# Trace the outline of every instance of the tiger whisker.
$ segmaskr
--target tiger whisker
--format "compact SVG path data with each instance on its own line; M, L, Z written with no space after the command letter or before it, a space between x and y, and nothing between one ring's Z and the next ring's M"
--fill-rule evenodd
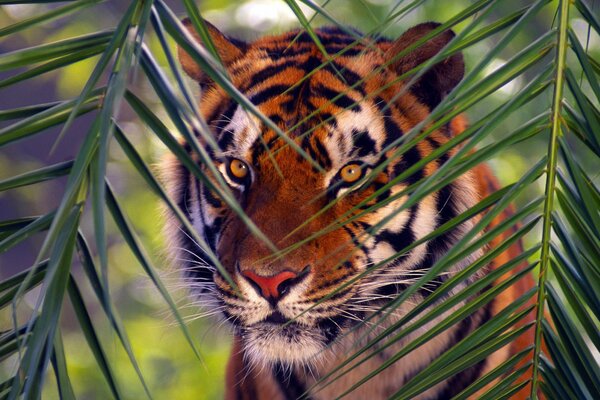
M204 252L204 250L202 246L193 238L180 226L181 227L178 227L181 232L190 239L191 242L200 250ZM186 249L189 252L199 258L206 263L206 261L196 254ZM187 206L187 201L186 204Z

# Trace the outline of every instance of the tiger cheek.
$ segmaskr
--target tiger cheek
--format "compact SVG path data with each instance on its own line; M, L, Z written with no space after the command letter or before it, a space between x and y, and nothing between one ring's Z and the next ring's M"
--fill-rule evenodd
M230 273L235 271L235 266L239 259L242 248L240 245L242 241L241 233L245 231L244 227L237 221L233 221L226 226L221 233L221 237L216 249L217 256L224 267Z

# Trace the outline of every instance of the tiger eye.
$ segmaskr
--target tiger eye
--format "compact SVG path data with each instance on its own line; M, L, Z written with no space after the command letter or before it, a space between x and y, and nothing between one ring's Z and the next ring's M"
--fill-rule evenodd
M231 174L235 177L239 179L244 179L248 174L248 167L246 163L238 159L232 159L229 164L229 169Z
M353 183L359 180L362 176L362 170L359 164L349 164L342 168L340 172L340 177L341 175L342 180L348 183Z

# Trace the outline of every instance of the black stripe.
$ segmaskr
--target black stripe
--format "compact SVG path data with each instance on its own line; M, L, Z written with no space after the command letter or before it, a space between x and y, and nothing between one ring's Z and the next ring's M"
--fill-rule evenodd
M303 31L297 31L295 32L290 32L290 34L294 34L295 43L296 45L301 44L313 44L314 42L313 40L308 33L309 32ZM289 41L286 41L288 44L289 45Z
M438 227L448 222L457 216L456 205L456 200L453 195L455 191L454 184L450 184L438 190L436 202L438 213ZM441 249L446 251L453 245L453 239L450 234L444 234L438 236L431 241L437 249Z
M181 247L185 250L184 258L194 258L190 254L195 254L203 260L208 262L208 258L206 254L191 237L190 233L183 225L178 233ZM184 261L184 275L189 279L196 282L208 282L212 281L212 273L211 269L197 264L193 261ZM190 177L189 170L186 175L186 187L185 191L186 195L183 196L178 205L186 213L186 217L191 221L191 217L186 208L182 208L182 203L186 202L185 198L188 197L190 185L188 181ZM198 188L198 183L195 178L196 188ZM199 207L201 212L202 212L201 206Z
M319 156L318 159L322 165L325 169L330 169L332 166L332 162L329 156L329 154L327 150L318 137L314 137L313 140L314 145L315 149Z
M205 201L213 207L215 208L219 208L223 206L221 200L217 197L215 195L210 189L204 186L202 188L202 195Z
M377 96L373 99L376 105L383 117L386 136L383 146L385 148L397 139L401 137L404 133L398 124L397 125L393 119L390 107L386 107L387 103L382 98Z
M313 160L317 162L318 165L325 169L331 168L332 164L331 160L326 149L317 137L312 137L313 140L311 142L311 136L305 135L302 140L301 146ZM312 166L313 170L317 171L316 167Z
M318 161L318 156L312 145L310 143L310 137L309 135L305 135L302 139L301 144L301 148L303 148L307 153L312 160L316 161L319 166L323 167L322 163ZM318 171L316 167L313 165L312 166L313 171L317 172ZM298 153L298 159L300 160L304 158L299 154Z
M333 127L337 127L337 120L332 114L325 112L320 112L318 116L321 122L326 123Z
M416 82L408 90L417 97L420 102L427 106L432 110L438 105L447 93L442 93L437 85L438 78L433 67L429 70Z
M192 262L185 262L184 275L190 280L194 282L212 282L212 272L210 268L204 267ZM182 243L182 247L186 250L201 257L203 260L207 260L206 253L201 250L186 234L182 233L181 235ZM192 257L191 255L186 252L187 257Z
M351 98L345 94L339 92L331 89L323 85L319 85L314 88L314 92L328 100L337 106L345 110L349 109L356 112L360 112L362 107Z
M217 143L220 150L227 151L229 147L233 142L234 138L234 134L235 133L230 130L222 130L222 131Z
M348 46L344 44L330 44L324 47L328 54L335 54L343 51L342 56L347 57L353 57L359 55L364 52L364 47L360 45L353 46L352 48L348 48Z
M294 58L299 56L303 56L313 52L312 47L303 45L290 47L288 42L286 43L282 43L280 46L272 48L267 48L263 47L262 49L267 52L269 56L273 59L280 59L286 57Z
M319 286L310 290L306 292L306 296L311 296L315 294L320 291L328 291L329 289L333 290L337 289L338 284L344 281L351 276L351 273L348 273L341 278L342 279L337 279ZM352 288L351 287L344 290L340 290L327 298L327 301L333 301L344 297L351 292ZM313 297L306 297L302 300L297 301L300 304L307 304L314 305L315 301L321 300L321 297L317 298L317 296ZM315 312L328 311L331 309L327 305L327 303L323 303L323 304L316 308L315 307Z
M357 247L362 248L362 246L365 244L360 243L360 242L356 236L351 229L344 225L342 225L342 227L348 234L351 238L352 241Z
M233 44L239 49L243 52L245 52L246 51L248 47L248 43L242 40L228 36L226 36L226 38L229 42Z
M446 387L437 397L438 400L450 399L462 391L479 378L485 366L487 359L484 359L476 364L458 373L446 381ZM454 345L465 337L474 330L486 323L491 317L491 309L494 302L490 302L479 312L482 313L478 326L473 326L473 317L466 318L454 334L452 346L447 347L449 349Z
M414 270L427 270L446 254L456 240L454 230L438 235L427 243L427 254ZM452 196L453 190L453 185L451 184L444 187L437 193L436 206L438 212L437 219L436 229L456 216L455 204ZM424 297L428 296L440 287L450 276L446 274L441 274L432 279L419 289L419 293ZM442 298L446 298L445 294Z
M324 319L320 321L318 325L322 332L325 336L325 344L328 345L332 343L338 336L340 331L340 327L344 324L347 318L341 315L337 315L337 316Z
M329 289L334 287L343 282L352 275L350 274L345 274L335 279L329 280L323 283L319 284L315 287L311 289L309 293L313 293L324 289ZM309 300L306 302L310 302L313 300ZM349 291L348 289L346 293ZM328 298L328 300L330 299L332 298Z
M261 155L265 153L267 149L273 149L275 145L281 138L277 135L272 138L266 143L264 143L264 138L261 139L261 137L257 138L251 147L252 149L251 160L252 158L252 164L256 166L258 165L258 161Z
M417 148L414 146L409 149L402 155L400 160L394 165L394 176L399 176L410 167L415 164L421 160L420 154ZM406 180L403 181L411 185L419 181L424 178L424 173L422 169L418 169L413 173L404 179Z
M185 186L182 192L179 205L180 209L184 211L186 216L189 221L193 220L192 214L192 210L194 205L194 199L192 191L191 179L196 180L196 179L185 166L182 165L182 169L186 170L183 181Z
M391 188L388 188L388 189L378 194L375 200L375 204L380 203L387 199L391 194ZM372 185L375 192L377 192L381 190L385 187L387 183L374 181L370 184Z
M281 126L283 123L284 122L282 117L278 114L270 114L266 116L272 121L274 125Z
M273 372L274 378L278 384L283 395L286 400L296 400L300 398L310 400L310 396L302 396L306 390L305 386L299 379L295 372L290 370L289 374L284 373L284 368L279 364L275 364L273 367Z
M430 242L427 242L426 255L414 268L411 268L411 271L421 271L424 276L428 271L436 262L440 258L439 256L444 254L434 254L430 248ZM425 283L418 289L418 293L425 298L432 294L436 290L447 280L447 275L443 274L435 277ZM444 299L449 295L443 294L440 299Z
M376 143L370 136L368 130L359 131L353 128L352 133L352 138L354 146L358 149L358 156L363 157L376 152Z
M390 298L394 298L399 295L404 291L409 288L410 285L405 283L394 283L396 284L391 284L379 287L376 292L379 295L384 296Z
M300 68L306 73L312 72L314 70L320 67L324 62L320 59L314 56L311 56L306 59L306 61L301 64Z
M180 209L184 212L187 219L191 221L192 219L189 211L191 206L191 189L190 181L191 175L188 169L184 166L180 164L180 185L183 185L183 189L180 194L177 204ZM194 262L184 261L184 273L187 278L193 281L200 282L208 282L212 280L212 270L198 265ZM178 237L182 248L200 257L204 260L207 259L206 255L190 237L190 232L182 225L178 233ZM189 253L184 258L192 257Z
M305 103L304 99L306 95L306 93L310 86L310 80L305 80L299 85L293 86L289 88L288 97L289 99L281 104L281 105L288 114L292 114L296 111L298 104ZM319 59L311 55L303 64L296 66L300 69L306 74L318 67L322 63Z
M252 148L251 155L252 165L257 166L258 166L258 160L261 155L265 152L265 145L261 139L262 138L257 138L253 144L252 143L251 150Z
M214 221L212 226L205 225L204 229L205 231L204 233L207 243L213 251L216 251L216 237L218 232L220 232L223 219L222 217L217 217Z
M435 148L439 148L440 144L430 136L429 136L425 138L425 139L431 147ZM449 156L448 152L445 152L439 156L438 159L441 165L445 164L448 160Z
M213 112L206 117L205 120L210 124L220 116L223 112L223 110L230 106L231 106L232 103L230 99L226 98L227 99L222 99L220 104L219 105L214 107Z
M450 342L444 346L444 348L437 353L436 358L448 351L459 342L467 335L490 318L490 308L491 302L482 310L484 313L482 321L478 326L473 326L473 315L470 316L462 320L459 325L453 333ZM446 381L448 384L447 388L435 397L436 400L448 400L454 395L459 393L478 377L473 374L470 375L466 372L476 368L479 375L478 364L458 374ZM420 366L404 377L404 383L407 383L430 364L425 364ZM457 386L455 387L450 384L456 376L460 377L453 383ZM462 382L462 378L468 378L466 383ZM466 373L465 376L461 374Z
M322 44L324 45L332 43L343 44L347 45L352 43L356 41L356 39L337 27L328 26L330 27L323 27L318 29L318 35L322 40ZM357 36L363 36L362 32L356 31Z
M220 294L223 299L239 300L239 296L235 293L218 285L215 285ZM227 319L232 318L236 318L235 325L241 326L241 322L237 321L237 317L235 317L224 309L223 312ZM238 311L242 311L244 310L242 306L238 306L234 304L227 303L227 309L234 309ZM220 272L219 274L222 278L223 275ZM223 303L226 303L224 300Z
M346 84L354 90L359 92L363 96L367 95L364 87L363 77L334 61L333 60L330 66L328 63L328 69L335 75L337 75L334 68L341 73L345 80Z
M455 240L454 230L438 235L427 243L427 255L419 264L418 269L428 269L446 254L453 244ZM436 229L456 216L456 213L452 196L452 185L447 185L440 190L437 194L436 204L438 213ZM436 277L425 284L418 292L425 297L429 296L432 292L438 289L450 276L445 274Z
M188 141L186 141L181 144L181 145L183 149L186 153L190 154L190 157L193 151L191 145ZM196 132L194 132L195 136L199 136L200 135Z
M252 88L257 85L263 82L269 78L284 72L287 68L292 67L297 67L297 60L290 59L275 65L271 65L259 71L251 77L248 83L240 90L245 91Z
M459 133L457 132L453 132L451 125L451 121L447 123L441 128L441 130L447 138L452 138L455 133Z
M198 197L198 208L200 215L201 221L198 222L204 224L205 221L203 213L203 208L200 200L201 196L201 188L199 179L194 176L192 178L195 189L196 196Z
M434 277L422 285L418 290L419 294L425 298L427 297L437 290L447 280L449 276L447 274L443 274ZM436 262L438 258L436 258L428 247L428 253L420 264L419 267L414 269L414 271L418 271L422 270L422 274L425 275L428 271ZM440 299L445 299L449 295L445 294L440 297Z
M276 97L281 95L285 91L289 88L289 85L275 84L276 85L271 85L252 95L250 99L253 104L257 106Z
M229 124L232 117L238 105L235 101L230 101L222 107L215 111L207 120L208 123L215 128L215 133L218 134L222 131L225 126Z
M351 226L357 227L365 231L369 231L372 227L372 224L362 221L354 221L350 223L353 225ZM373 232L369 232L370 235L373 236Z
M392 232L388 229L384 229L376 235L375 240L376 244L382 241L384 241L391 245L395 252L399 252L412 243L415 242L416 238L412 228L414 222L419 208L419 204L416 204L409 209L409 217L404 227L398 232Z

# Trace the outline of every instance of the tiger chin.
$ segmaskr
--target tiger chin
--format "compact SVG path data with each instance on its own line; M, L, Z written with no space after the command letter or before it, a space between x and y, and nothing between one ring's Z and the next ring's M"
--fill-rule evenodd
M478 166L409 207L401 208L407 198L403 190L435 173L457 150L449 150L409 174L402 174L465 129L465 119L457 117L399 155L396 151L399 139L424 120L464 77L463 55L453 54L415 75L409 73L441 52L455 36L432 21L411 28L395 40L358 35L357 31L332 28L316 29L319 47L307 32L297 31L261 38L251 43L229 38L207 22L208 32L231 81L278 130L241 107L204 72L184 47L177 51L182 68L200 87L198 109L210 128L213 141L199 139L211 161L207 164L189 144L181 143L204 172L200 180L173 156L162 167L169 194L185 213L195 231L193 236L172 216L167 223L167 236L193 297L203 304L212 304L229 323L234 333L232 354L227 367L226 399L335 399L390 358L412 339L431 329L451 313L452 309L325 386L316 384L368 342L426 298L446 280L483 255L484 250L475 251L426 284L384 319L371 316L405 291L475 225L477 218L467 220L450 231L403 251L499 188L496 179L485 165ZM485 306L405 356L343 398L376 400L388 398L439 356L534 285L527 275ZM480 377L527 346L533 336L531 330L509 346L415 397L426 399L446 399L456 395ZM518 242L488 264L488 272L522 252ZM189 21L183 20L190 37L202 45L200 36ZM455 293L482 277L483 272L458 284ZM245 212L246 220L230 207L233 201ZM495 226L511 214L508 209L490 225ZM504 232L491 243L492 247L513 232ZM516 398L526 396L526 387Z

